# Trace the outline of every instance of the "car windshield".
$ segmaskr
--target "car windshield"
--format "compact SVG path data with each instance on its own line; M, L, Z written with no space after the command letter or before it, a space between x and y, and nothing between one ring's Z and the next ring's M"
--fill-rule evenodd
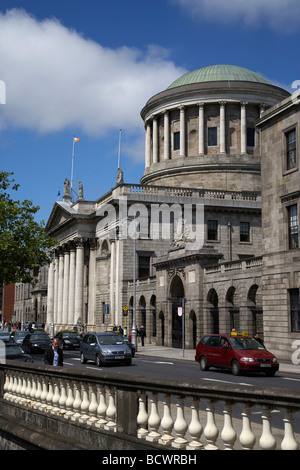
M5 331L3 331L1 332L0 330L0 336L9 336L9 333Z
M7 358L18 355L18 356L25 353L24 352L20 347L16 345L13 345L6 348L6 356Z
M97 338L99 338L99 343L105 345L110 345L123 344L123 338L121 335L117 335L113 334L114 335L109 335L101 336L101 335Z
M65 338L77 338L79 335L77 333L73 332L64 332L62 336Z
M30 336L30 340L33 341L44 341L49 340L50 342L50 338L45 334L31 334Z
M232 345L234 349L239 350L243 349L244 350L264 350L264 347L254 339L253 338L243 337L231 337L230 340Z

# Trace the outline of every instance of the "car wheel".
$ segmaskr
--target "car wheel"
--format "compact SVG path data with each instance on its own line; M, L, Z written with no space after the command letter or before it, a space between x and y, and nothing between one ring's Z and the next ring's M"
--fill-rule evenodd
M125 362L127 363L124 364L128 365L131 365L132 363L132 359L131 359Z
M200 365L200 369L203 371L207 371L209 368L207 364L206 358L203 355L200 359L199 363Z
M99 367L103 365L99 354L97 354L96 357L96 362L95 360L97 367Z
M80 359L82 364L85 364L87 362L85 358L84 357L83 353L81 351L80 355Z
M238 362L239 361L234 360L231 365L232 374L235 376L238 376L240 373L240 366Z

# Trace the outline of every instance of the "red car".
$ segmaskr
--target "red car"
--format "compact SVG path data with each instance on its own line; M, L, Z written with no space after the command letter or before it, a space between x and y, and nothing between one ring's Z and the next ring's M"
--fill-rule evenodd
M239 375L241 371L262 372L269 376L274 376L279 369L279 364L275 356L264 348L264 346L254 339L245 334L239 334L233 333L232 335L218 334L208 334L203 336L197 346L196 350L195 361L199 362L201 370L205 371L211 366L219 368L231 369L233 375Z

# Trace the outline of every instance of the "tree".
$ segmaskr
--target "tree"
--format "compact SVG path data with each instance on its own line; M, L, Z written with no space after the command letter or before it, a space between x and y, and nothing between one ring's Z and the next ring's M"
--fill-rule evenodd
M13 191L17 191L19 187L11 177L12 173L0 171L0 284L7 284L15 282L30 282L34 279L29 272L35 268L50 262L50 260L46 250L56 243L55 240L47 235L44 229L44 222L38 223L34 220L34 216L39 209L39 206L34 206L31 200L27 200L21 201L12 199L9 192L10 186Z

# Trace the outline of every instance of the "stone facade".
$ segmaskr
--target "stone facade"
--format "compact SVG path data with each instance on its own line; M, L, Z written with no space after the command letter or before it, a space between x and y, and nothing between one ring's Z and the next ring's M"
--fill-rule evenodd
M298 338L290 323L289 289L299 289L298 248L290 250L287 246L287 207L299 199L298 156L296 168L286 169L282 166L286 130L296 128L299 143L299 110L289 93L257 77L252 82L252 75L246 71L241 80L223 77L171 87L151 98L141 112L145 125L145 169L140 185L125 184L117 177L116 186L96 201L72 201L66 188L63 200L55 203L46 227L48 233L58 239L58 246L54 247L55 271L53 264L49 266L47 316L46 327L50 330L83 325L85 329L101 331L120 325L129 333L144 324L146 331L146 341L151 344L182 347L183 335L185 348L194 348L202 334L210 332L229 332L233 327L253 334L259 332L270 349L284 359L292 357L292 340ZM184 307L184 317L178 315L178 307Z

